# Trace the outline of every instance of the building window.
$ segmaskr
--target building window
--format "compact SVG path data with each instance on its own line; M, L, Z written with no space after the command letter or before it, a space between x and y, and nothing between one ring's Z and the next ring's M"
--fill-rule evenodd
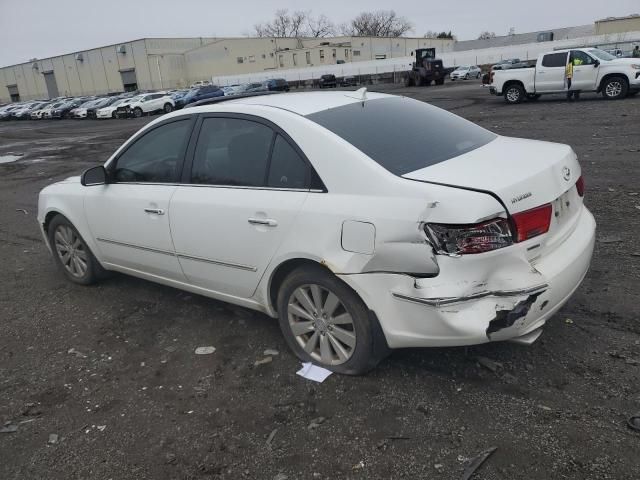
M386 54L376 54L375 57L376 60L379 60L386 59Z
M262 54L261 57L262 59L266 59L266 54Z
M345 49L344 51L344 55L345 59L348 59L349 57L349 49Z
M354 50L353 52L353 56L356 57L360 56L360 51L358 50Z
M281 68L285 66L284 65L283 55L279 55L279 65Z
M274 53L272 51L270 54L271 59L272 58L274 57Z
M293 61L293 65L296 66L297 66L297 54L294 53L292 56Z
M251 63L255 63L255 56L253 55L251 55L248 57L248 61Z
M325 57L324 52L325 51L321 49L320 51L319 49L320 61L323 62L324 62Z
M311 54L310 52L306 52L306 61L307 65L311 65Z
M243 57L237 57L237 63L240 64L244 63Z
M335 59L337 55L337 53L336 49L332 49L332 57Z

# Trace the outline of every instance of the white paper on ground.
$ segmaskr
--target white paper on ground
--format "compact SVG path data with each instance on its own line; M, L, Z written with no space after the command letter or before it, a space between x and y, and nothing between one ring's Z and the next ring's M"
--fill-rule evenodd
M305 378L311 380L322 383L327 377L333 373L331 371L308 362L309 363L302 363L302 368L295 373Z

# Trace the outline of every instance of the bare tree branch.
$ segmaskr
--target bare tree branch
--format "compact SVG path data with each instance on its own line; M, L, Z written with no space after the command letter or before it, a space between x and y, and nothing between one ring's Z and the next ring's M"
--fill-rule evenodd
M324 15L320 15L318 18L314 18L308 13L307 24L308 32L309 36L319 38L330 36L335 34L336 28L332 21Z
M399 16L392 10L387 11L383 10L372 12L362 12L347 24L341 26L340 28L343 34L355 36L399 37L412 30L413 26L405 17Z
M479 40L483 40L488 39L495 38L496 36L495 32L483 31L478 37Z

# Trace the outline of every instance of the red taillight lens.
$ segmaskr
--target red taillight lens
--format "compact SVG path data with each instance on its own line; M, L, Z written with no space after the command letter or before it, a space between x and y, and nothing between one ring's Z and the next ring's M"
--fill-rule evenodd
M482 253L508 246L514 242L508 220L501 218L497 218L479 224L467 225L427 224L425 230L438 252L453 255Z
M585 188L585 184L584 177L580 176L576 183L576 185L577 193L582 197L584 196Z
M545 233L549 230L550 225L552 208L551 204L547 204L542 206L522 212L514 214L512 217L516 227L516 241L521 242Z

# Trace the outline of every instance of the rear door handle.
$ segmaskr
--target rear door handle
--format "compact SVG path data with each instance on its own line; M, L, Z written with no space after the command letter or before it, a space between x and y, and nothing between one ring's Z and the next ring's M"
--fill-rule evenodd
M266 226L275 227L277 226L277 221L273 219L264 218L249 218L247 222L253 225L262 225Z
M146 208L143 210L147 213L151 214L164 215L165 211L163 209L157 208Z

